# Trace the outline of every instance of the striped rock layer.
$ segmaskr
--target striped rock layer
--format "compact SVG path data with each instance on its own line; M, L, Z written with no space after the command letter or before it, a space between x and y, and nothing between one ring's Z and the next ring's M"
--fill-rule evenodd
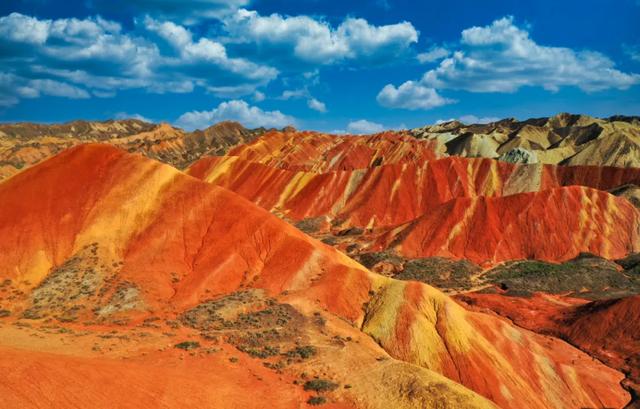
M285 295L295 305L318 306L374 338L392 358L420 367L412 391L426 390L423 407L441 407L448 402L451 407L555 408L622 407L630 398L619 384L624 375L607 367L560 340L548 338L514 326L495 316L468 311L439 291L424 284L398 281L374 274L336 250L313 239L236 194L185 175L168 166L106 146L87 145L69 150L0 184L0 279L11 279L28 295L44 283L51 271L91 245L102 267L114 266L110 282L125 282L137 289L138 304L131 306L130 313L160 315L189 308L214 294L227 294L242 288L259 288L274 296ZM355 374L364 369L356 367L347 369ZM357 402L366 397L352 397Z

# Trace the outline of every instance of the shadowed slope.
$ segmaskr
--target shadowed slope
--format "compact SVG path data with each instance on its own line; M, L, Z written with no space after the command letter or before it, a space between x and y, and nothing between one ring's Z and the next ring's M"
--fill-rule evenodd
M406 369L392 370L393 383L379 377L380 394L349 395L366 406L372 406L367 399L391 399L393 390L411 379L419 379L420 398L426 408L453 402L460 406L490 407L486 401L430 371L436 371L489 398L504 408L575 408L587 406L622 406L629 398L619 385L622 375L594 361L561 341L548 339L514 327L496 317L467 311L438 291L424 284L399 282L372 273L334 249L324 245L235 194L183 174L170 167L105 146L87 145L67 151L0 184L0 260L2 279L10 279L27 297L21 310L18 301L14 313L38 318L62 314L108 321L117 317L182 314L216 295L228 294L240 289L261 288L269 295L281 297L301 311L322 307L373 337L390 355L425 368L413 374L404 363L392 361ZM377 366L351 366L339 369L341 363L329 361L340 370L361 379ZM360 344L374 354L377 347L361 340ZM74 274L80 274L80 293L69 291L77 287ZM84 270L82 259L89 258L91 267ZM355 339L357 331L346 324Z

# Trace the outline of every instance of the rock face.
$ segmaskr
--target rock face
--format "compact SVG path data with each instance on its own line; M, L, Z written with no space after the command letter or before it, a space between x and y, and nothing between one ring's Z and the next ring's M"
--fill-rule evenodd
M392 247L400 254L412 258L434 256L466 259L478 263L491 265L506 260L531 259L554 261L565 261L587 252L611 259L621 258L632 252L640 251L640 212L627 201L604 192L582 187L573 186L496 198L459 198L446 203L420 218L383 235L374 247L374 251ZM584 215L589 215L589 222L585 223Z
M215 404L210 384L222 395L222 407L263 406L263 402L248 402L241 391L251 390L275 407L295 407L315 394L337 407L474 407L531 408L622 407L630 398L619 384L623 376L568 344L518 328L496 316L466 310L437 289L418 282L404 282L375 274L336 250L316 240L236 194L184 174L168 166L106 145L82 145L26 170L0 184L0 253L1 305L11 307L0 330L0 365L13 371L2 371L3 396L22 407L40 390L54 388L51 403L74 402L74 380L91 376L91 384L80 393L99 407L114 403L97 400L95 387L119 396L129 381L144 407L158 406L160 397L171 407L182 392L192 404ZM77 333L76 350L49 341L50 322ZM157 367L158 378L141 376L142 367ZM25 324L37 337L17 336ZM10 374L20 373L33 379L29 382L19 382ZM165 394L160 387L174 377L179 378ZM122 343L103 343L118 336ZM89 367L100 369L90 376Z

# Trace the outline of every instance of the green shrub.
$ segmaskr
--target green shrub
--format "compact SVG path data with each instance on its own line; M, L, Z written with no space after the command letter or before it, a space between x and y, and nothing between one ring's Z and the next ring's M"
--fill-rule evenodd
M327 400L326 399L325 397L321 396L311 396L307 401L308 404L311 405L315 406L325 404Z
M190 350L195 349L200 347L200 346L199 342L193 341L185 341L175 345L175 348L186 350Z
M316 379L305 382L303 387L305 391L313 390L314 391L319 392L332 391L338 388L339 385L335 383L328 380L320 379Z
M286 353L286 356L292 358L299 357L303 359L307 359L317 354L316 347L308 345L310 346L299 346L291 350Z

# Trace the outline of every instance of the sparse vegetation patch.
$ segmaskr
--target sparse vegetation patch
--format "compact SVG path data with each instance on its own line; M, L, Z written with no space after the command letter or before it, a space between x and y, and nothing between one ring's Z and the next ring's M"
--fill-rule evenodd
M196 341L185 341L177 344L174 347L178 349L189 350L191 350L196 349L200 347L200 343Z

